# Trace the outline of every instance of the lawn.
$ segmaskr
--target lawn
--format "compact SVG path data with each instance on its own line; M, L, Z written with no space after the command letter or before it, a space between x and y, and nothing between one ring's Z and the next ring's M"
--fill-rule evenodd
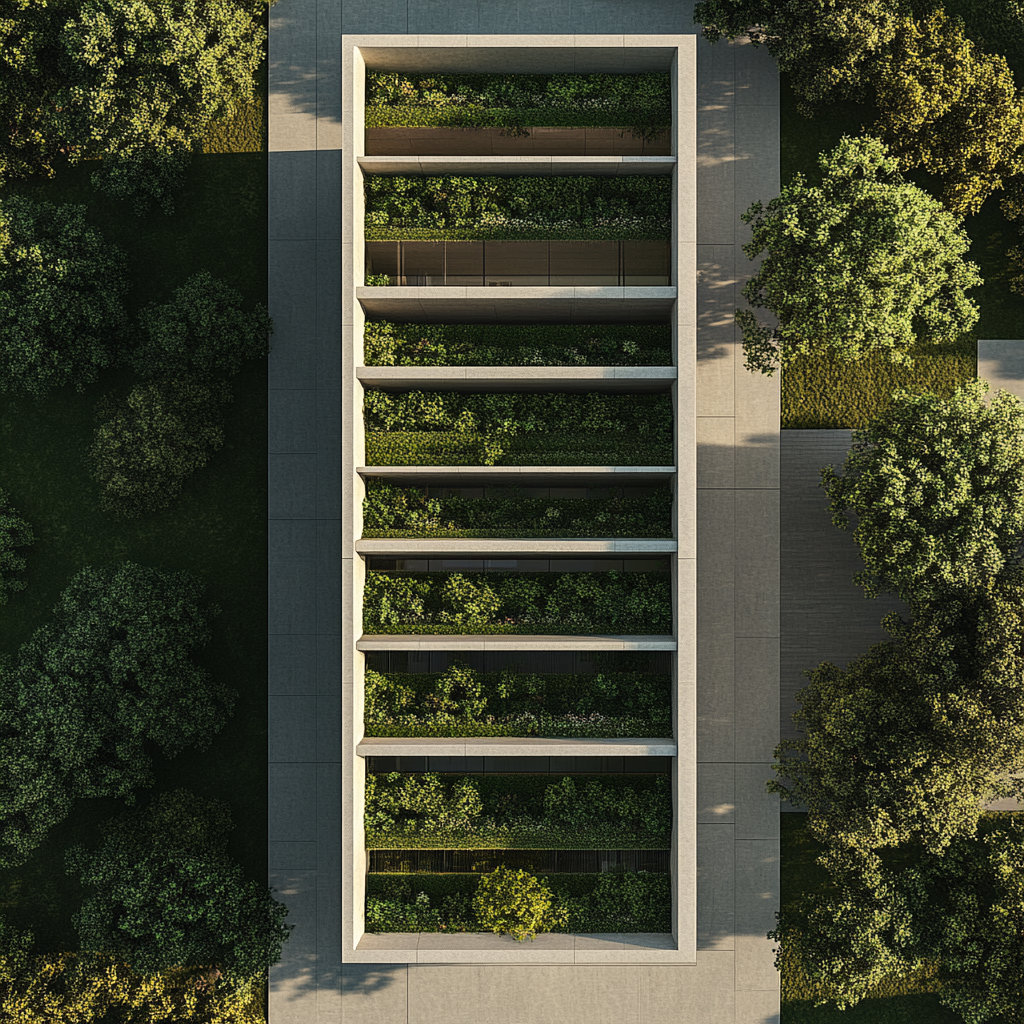
M196 659L239 693L237 710L206 753L188 751L169 761L154 749L155 789L136 792L137 807L164 790L180 787L228 801L235 826L227 851L248 876L266 885L267 745L266 663L267 549L266 504L267 363L249 363L233 382L234 402L225 407L225 445L166 510L135 520L119 521L99 511L98 489L87 476L81 457L91 440L93 406L102 393L132 384L131 371L109 372L81 395L70 388L51 393L43 402L5 397L0 407L0 485L34 530L37 543L27 550L26 590L12 596L0 617L0 650L12 653L49 617L61 591L81 567L130 560L168 570L189 570L208 583L207 599L224 610L213 622L213 640ZM172 217L156 209L140 221L127 205L108 200L88 184L95 163L61 169L53 179L14 183L10 188L39 200L85 204L89 220L128 254L131 311L150 301L163 301L191 275L204 267L242 292L247 304L266 302L266 133L263 102L213 131L203 154L196 156ZM63 850L74 842L96 843L96 825L127 806L115 799L78 801L71 815L21 869L0 871L0 910L14 926L33 930L39 953L76 951L79 944L71 920L83 897L78 880L63 873Z
M977 339L1024 339L1024 298L1008 290L1009 265L1005 252L1019 241L1017 230L1003 215L999 207L1001 192L993 195L976 216L965 218L965 228L972 242L968 258L979 265L985 284L967 293L979 306L981 316L975 330L955 344L914 352L915 366L906 368L892 366L885 358L869 357L856 364L843 364L822 356L804 357L782 374L781 422L782 428L862 428L883 410L895 388L946 394L977 373ZM833 149L843 135L860 135L876 121L873 106L848 103L832 105L826 115L809 119L800 114L785 75L781 85L781 180L786 183L798 170L813 182L819 180L818 153ZM939 192L927 174L914 172L906 176L937 196ZM1018 82L1024 81L1021 70L1014 68Z

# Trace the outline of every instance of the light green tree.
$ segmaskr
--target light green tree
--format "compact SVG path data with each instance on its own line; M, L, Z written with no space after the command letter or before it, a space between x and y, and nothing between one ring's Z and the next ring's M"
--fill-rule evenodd
M916 341L939 344L953 341L977 322L979 309L964 293L982 282L975 264L963 260L971 242L954 215L919 187L902 179L896 159L877 138L843 138L834 151L819 158L824 177L819 187L797 173L766 207L758 200L741 217L752 226L752 237L743 250L751 260L764 253L762 264L742 292L752 309L767 308L778 320L777 327L761 321L752 310L736 310L748 369L770 375L800 355L827 350L850 362L872 352L886 352L893 363L913 363L907 351Z
M516 941L533 940L538 932L544 932L567 923L568 914L565 908L555 906L550 889L536 877L523 870L514 870L501 865L494 872L481 876L473 902L473 906L481 926L495 933L511 935Z

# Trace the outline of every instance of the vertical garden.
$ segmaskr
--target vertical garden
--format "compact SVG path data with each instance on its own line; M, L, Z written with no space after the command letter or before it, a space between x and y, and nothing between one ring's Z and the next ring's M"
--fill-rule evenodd
M362 538L391 542L387 555L367 555L362 624L365 636L421 636L420 652L374 651L365 658L365 737L557 737L585 740L672 737L672 663L669 653L595 650L594 637L673 634L670 547L606 546L589 554L560 550L560 539L672 539L673 404L669 389L561 387L545 387L485 391L376 387L365 390L366 485ZM673 822L670 757L398 757L374 756L367 764L364 825L368 858L365 929L370 932L496 932L524 939L541 932L670 932L672 924L669 859ZM368 174L365 184L367 284L381 288L426 286L519 287L669 285L672 181L661 166L656 173L557 176ZM368 73L367 153L387 153L401 144L425 154L550 152L592 154L617 145L626 153L667 153L669 75L405 75ZM364 365L400 367L669 367L674 363L668 314L659 321L568 323L551 316L488 322L397 322L375 315L364 326ZM461 651L444 637L499 635L508 640L487 653ZM527 650L516 637L580 637L578 649ZM421 474L424 467L479 467L481 479ZM421 542L447 539L466 556L426 556ZM623 482L615 467L661 467L652 477ZM514 541L546 538L541 552L519 557ZM491 542L487 558L472 554L473 538Z

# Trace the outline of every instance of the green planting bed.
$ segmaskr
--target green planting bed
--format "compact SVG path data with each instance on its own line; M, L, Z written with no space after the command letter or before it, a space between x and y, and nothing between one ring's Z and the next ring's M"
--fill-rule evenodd
M537 877L551 890L555 907L564 907L568 912L567 924L554 930L561 932L671 932L671 877L665 874L628 873L606 874L542 874ZM367 880L366 929L371 932L482 932L472 903L479 876L460 874L415 874L411 875L369 874Z
M577 365L672 366L671 327L667 324L609 324L587 325L551 324L532 325L518 324L407 324L370 320L364 328L364 358L366 366L459 366L468 365L515 366L572 366Z
M672 823L671 782L666 774L585 776L511 775L494 774L367 773L365 823L367 849L665 849L670 843Z
M670 634L672 627L671 578L670 572L544 572L488 571L443 572L368 570L364 592L363 630L368 634L527 634L550 633L579 635L593 633L632 634Z
M364 727L367 736L511 736L654 737L671 735L671 676L642 671L610 671L588 674L565 673L537 674L510 670L484 673L456 663L443 673L383 673L366 669Z

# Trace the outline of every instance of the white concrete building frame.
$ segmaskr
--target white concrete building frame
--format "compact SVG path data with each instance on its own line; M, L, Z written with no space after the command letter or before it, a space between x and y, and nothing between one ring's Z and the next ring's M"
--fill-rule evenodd
M350 35L342 37L343 156L342 177L342 766L342 963L421 964L697 964L697 414L696 391L697 273L697 113L696 37L692 35L502 35L498 36ZM625 550L623 541L456 542L361 542L365 468L362 413L364 386L381 382L436 387L468 377L465 368L418 370L363 368L363 330L366 316L434 320L447 316L483 322L512 318L572 322L598 322L654 313L665 314L673 326L674 367L589 373L567 368L489 368L483 376L559 387L579 383L615 389L670 380L675 412L675 465L671 467L545 467L544 473L603 479L672 479L675 497L674 541L660 547L671 558L674 588L674 633L666 637L362 637L362 602L366 555L388 551L446 553L492 550L592 554ZM672 842L673 926L671 936L543 936L525 945L494 935L370 935L364 929L366 855L363 828L365 758L369 753L475 755L515 755L672 754L674 817ZM502 288L499 296L485 287L365 287L363 175L405 169L409 172L575 174L672 173L672 274L670 287L588 287ZM365 650L429 649L450 650L657 649L674 651L673 742L633 740L370 741L363 737L363 674ZM363 142L366 68L401 71L612 72L671 71L673 89L672 157L519 157L367 158ZM457 478L481 472L475 467L431 468L430 474Z

